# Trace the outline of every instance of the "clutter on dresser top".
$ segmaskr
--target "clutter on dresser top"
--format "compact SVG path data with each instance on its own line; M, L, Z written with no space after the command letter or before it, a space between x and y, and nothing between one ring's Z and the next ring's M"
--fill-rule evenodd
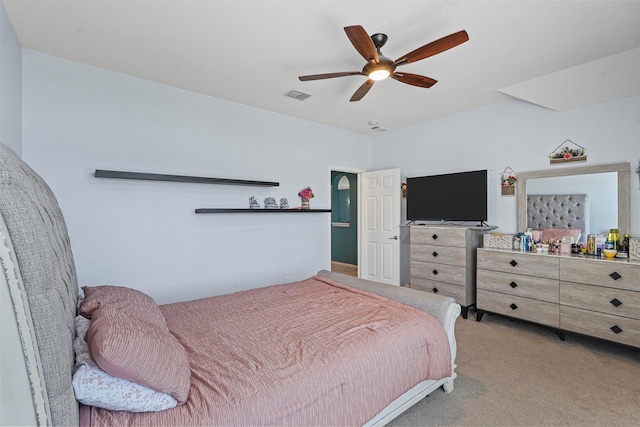
M599 258L640 261L640 238L631 238L628 233L620 236L618 228L611 228L608 233L588 234L585 243L580 243L581 230L571 229L528 229L524 232L514 234L494 233L487 233L483 235L483 248L508 249L520 252L559 255L582 256Z

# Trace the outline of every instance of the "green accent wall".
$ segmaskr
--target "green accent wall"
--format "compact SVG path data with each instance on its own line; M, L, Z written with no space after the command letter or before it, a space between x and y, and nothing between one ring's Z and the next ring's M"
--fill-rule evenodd
M357 220L358 216L357 207L358 196L357 187L357 174L333 171L331 173L331 202L332 212L331 241L331 260L334 261L357 265L357 230L358 224ZM338 190L338 184L343 177L347 178L349 182L349 190ZM336 226L332 223L340 223L342 226Z

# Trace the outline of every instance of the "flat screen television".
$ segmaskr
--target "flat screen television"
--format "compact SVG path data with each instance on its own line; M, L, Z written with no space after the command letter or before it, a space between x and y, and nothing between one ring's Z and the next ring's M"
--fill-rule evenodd
M487 170L471 171L407 178L407 219L413 221L419 220L432 221L477 221L481 224L487 220Z

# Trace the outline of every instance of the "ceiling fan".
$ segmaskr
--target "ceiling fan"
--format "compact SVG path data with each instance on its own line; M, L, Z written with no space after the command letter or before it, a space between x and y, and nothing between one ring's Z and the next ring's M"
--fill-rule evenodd
M419 87L428 88L434 85L437 81L426 76L396 71L396 67L418 61L450 49L469 40L468 33L464 30L449 35L427 44L401 57L394 61L382 54L380 50L385 44L388 38L385 34L377 33L369 36L363 27L359 25L344 27L347 36L355 48L367 62L362 71L339 72L300 76L298 80L305 81L359 75L367 76L368 80L358 88L351 98L351 102L361 100L368 92L376 81L390 77L400 82Z

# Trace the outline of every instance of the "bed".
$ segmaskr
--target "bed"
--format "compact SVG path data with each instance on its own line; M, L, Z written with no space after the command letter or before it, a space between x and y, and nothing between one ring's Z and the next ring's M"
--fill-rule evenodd
M384 425L428 394L442 387L447 394L454 389L456 345L454 327L461 308L453 299L323 271L306 280L191 301L157 306L151 297L133 289L110 286L90 286L79 292L73 257L64 219L53 194L45 182L7 147L0 145L0 245L2 308L2 403L0 424L71 425ZM84 363L96 365L115 379L150 389L176 405L157 411L110 410L78 404L75 378Z

